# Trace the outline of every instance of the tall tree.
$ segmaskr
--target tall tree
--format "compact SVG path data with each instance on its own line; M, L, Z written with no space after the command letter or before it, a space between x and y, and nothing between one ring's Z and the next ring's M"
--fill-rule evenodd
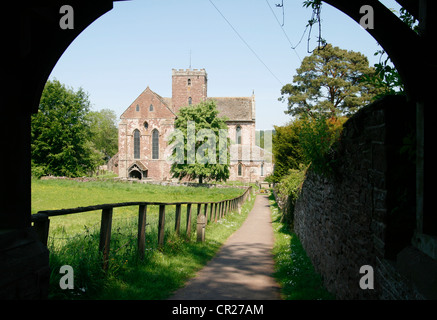
M174 178L181 178L187 177L191 180L198 178L201 184L205 178L206 180L226 181L229 177L229 157L230 140L227 136L227 130L226 119L219 117L215 102L209 100L194 106L184 107L180 109L175 122L175 134L170 138L169 142L175 146L173 154L173 162L171 169Z
M87 117L90 107L88 96L81 88L75 92L71 89L67 88L57 80L47 82L42 94L38 112L32 116L31 123L31 149L32 165L38 167L40 174L48 174L71 177L84 175L93 170L97 166L98 157L92 143L90 143L89 137L90 133L89 124Z
M315 49L311 55L304 58L293 79L293 84L287 84L282 87L280 100L284 101L288 94L288 108L287 113L293 116L311 115L315 112L323 113L329 116L333 116L348 115L354 112L359 108L369 103L376 92L376 89L368 83L360 81L364 75L371 75L375 72L374 68L369 67L368 59L362 54L358 52L344 50L327 43L325 47Z
M114 111L107 109L101 109L103 110L89 112L88 117L90 124L90 139L93 143L95 148L104 155L102 160L107 161L118 152L118 138L117 117Z

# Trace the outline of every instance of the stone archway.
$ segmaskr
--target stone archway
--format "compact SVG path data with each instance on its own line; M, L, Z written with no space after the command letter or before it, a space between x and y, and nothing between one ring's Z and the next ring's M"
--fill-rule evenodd
M96 0L90 1L72 0L68 3L74 10L74 29L62 29L60 25L61 14L60 9L65 3L58 1L35 0L37 1L15 1L10 3L7 10L0 10L0 28L5 46L12 50L4 50L3 74L8 80L3 83L1 90L3 119L7 119L0 128L0 134L2 141L2 151L6 154L14 154L14 157L1 157L1 167L5 169L2 178L3 189L0 202L4 205L0 209L0 269L3 273L0 283L0 299L30 299L47 298L50 274L48 249L41 243L31 225L31 145L30 124L31 114L37 112L41 95L46 82L53 68L65 50L80 33L94 21L113 7L113 0ZM10 170L17 167L21 170Z
M366 30L384 48L396 67L404 83L408 99L415 104L416 122L416 216L417 232L413 241L421 243L430 241L434 242L434 251L437 256L437 241L431 239L427 235L437 236L437 215L432 212L425 210L425 203L430 203L434 196L432 188L424 186L432 186L436 177L425 166L424 155L427 154L427 164L433 164L437 159L436 155L432 148L432 134L435 104L433 82L429 80L429 75L437 73L437 65L433 56L433 44L437 35L437 23L434 16L437 11L437 2L432 0L395 0L419 22L418 33L414 31L402 21L392 12L377 0L322 0L346 14L358 23L362 17L359 9L365 5L369 5L373 8L375 25L373 29ZM425 146L425 136L429 137Z
M74 28L64 30L59 26L61 2L36 0L30 3L25 1L16 1L8 4L8 10L0 11L0 21L4 46L12 49L3 51L3 77L9 80L4 82L2 89L3 116L7 121L0 129L3 153L15 156L1 158L1 167L6 169L3 172L1 200L3 207L0 211L0 248L15 246L22 257L20 264L25 266L28 253L23 253L17 243L36 238L31 228L30 114L37 111L39 100L46 81L59 58L74 39L95 20L112 9L114 0L96 0L90 1L70 0L69 4L74 8ZM430 74L435 74L437 70L432 48L437 32L437 22L432 16L436 11L436 0L396 0L420 20L421 35L414 35L392 14L376 0L324 0L359 22L361 17L359 9L364 5L373 5L375 10L375 30L367 30L384 48L389 54L406 84L410 100L417 102L417 197L418 233L423 232L424 227L435 225L436 215L429 214L423 219L424 198L431 199L431 189L424 189L425 181L434 182L434 176L424 165L424 137L426 133L432 142L431 130L433 118L429 111L432 107L432 81L427 81ZM44 289L48 284L46 278L48 266L48 251L37 261L39 269L15 270L15 278L10 281L8 289L12 292L8 298L33 298L44 297L48 294ZM434 152L427 146L427 163L434 163ZM1 270L10 270L11 264L4 259L0 259ZM20 279L26 279L26 287L21 289ZM4 291L4 282L0 286L0 291ZM7 170L19 166L20 170ZM9 134L18 130L19 134Z

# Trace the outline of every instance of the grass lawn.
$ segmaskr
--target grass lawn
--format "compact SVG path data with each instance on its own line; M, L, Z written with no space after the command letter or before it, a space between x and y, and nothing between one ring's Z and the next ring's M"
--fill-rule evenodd
M312 264L295 233L291 231L287 225L281 222L281 215L280 210L272 193L269 199L272 212L272 221L275 238L275 243L273 251L275 263L275 271L274 276L276 280L281 286L281 295L284 300L329 300L336 298L324 288L320 275L316 273Z
M49 244L51 273L49 298L54 299L167 299L173 291L179 288L212 258L227 238L242 225L254 202L254 196L251 202L247 201L242 209L242 214L233 213L217 223L206 226L206 240L203 244L195 242L195 206L192 211L192 234L185 236L186 208L182 206L181 237L174 234L174 208L170 207L166 210L166 245L159 250L157 246L157 207L151 205L147 212L146 245L146 254L143 260L138 259L136 252L137 248L137 229L138 207L114 208L109 269L106 273L101 268L101 257L98 251L100 220L101 211L75 214L50 218ZM192 201L215 201L233 198L243 193L243 189L225 188L177 187L106 181L82 182L67 180L32 180L32 213L42 210L69 208L107 203L135 201L161 201L165 202ZM74 290L62 290L59 285L60 277L59 270L62 265L71 265L74 271Z
M241 194L243 189L231 188L209 188L173 186L164 186L148 184L113 181L93 181L83 182L71 180L32 180L32 214L42 210L50 210L119 202L142 201L174 202L183 201L216 201L233 198ZM101 211L94 211L50 218L50 236L62 234L62 237L71 236L85 231L85 227L100 226ZM137 217L138 211L137 207L114 208L114 221ZM157 208L150 207L151 213L157 212Z

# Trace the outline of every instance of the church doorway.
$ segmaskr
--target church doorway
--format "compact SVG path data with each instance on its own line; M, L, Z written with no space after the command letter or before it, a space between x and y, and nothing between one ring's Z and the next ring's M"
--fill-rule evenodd
M134 163L128 170L128 177L131 179L135 179L142 180L143 178L147 178L148 174L148 170L145 166L140 163Z
M138 171L136 170L132 170L129 174L129 178L130 178L141 180L142 178L142 174Z

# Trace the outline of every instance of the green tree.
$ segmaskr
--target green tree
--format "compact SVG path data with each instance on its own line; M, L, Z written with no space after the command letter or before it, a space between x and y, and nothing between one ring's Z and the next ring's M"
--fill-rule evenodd
M275 126L275 132L272 138L272 142L274 161L275 165L273 174L271 178L272 182L279 182L282 176L288 175L289 169L299 169L300 164L304 162L303 153L301 146L299 143L299 133L302 128L302 120L295 120L284 126Z
M344 50L329 44L324 47L315 49L311 55L304 58L293 79L293 84L287 84L280 89L282 96L278 99L284 101L288 94L288 108L287 113L293 116L311 115L315 112L326 114L329 117L351 114L361 107L369 103L376 93L376 89L370 84L359 80L365 75L371 75L375 72L374 68L369 67L368 59L362 54L358 52Z
M180 151L179 161L172 162L171 170L173 177L181 179L187 177L191 180L198 178L201 184L205 178L206 180L226 181L229 177L229 154L230 140L227 136L227 131L226 118L218 117L218 112L215 102L209 100L194 106L184 107L180 109L175 122L175 133L169 140L170 144L175 145L173 156L175 158Z
M67 88L57 80L47 82L43 91L41 98L38 112L32 116L31 123L31 154L33 170L39 175L48 174L73 177L84 175L96 168L99 155L96 155L96 151L89 139L90 133L89 124L87 117L90 107L88 96L81 88L75 92L71 89Z
M90 139L96 149L104 155L102 160L107 161L118 152L118 137L117 118L115 112L111 110L107 109L101 109L103 110L89 112L88 117L90 124Z

